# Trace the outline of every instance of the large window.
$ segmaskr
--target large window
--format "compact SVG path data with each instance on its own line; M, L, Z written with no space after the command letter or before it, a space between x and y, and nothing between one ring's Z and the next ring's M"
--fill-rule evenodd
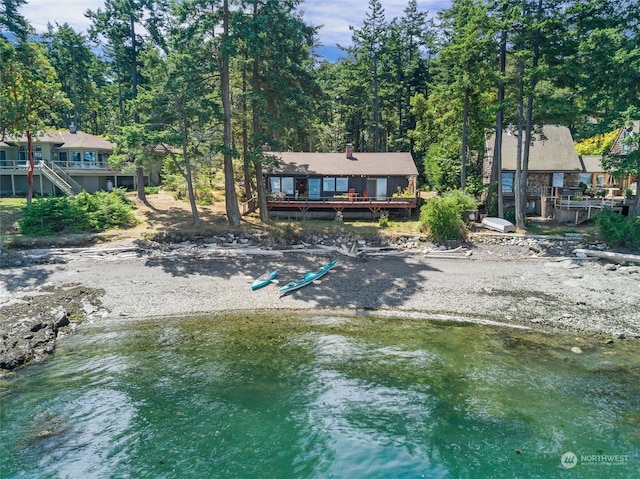
M27 147L26 145L20 145L18 149L18 161L21 163L26 163L28 162L28 158Z
M339 192L344 192L348 191L348 178L336 178L336 191Z
M294 195L294 181L293 177L271 177L270 179L271 193L283 193L289 195Z
M503 172L502 175L502 189L503 193L513 193L513 184L514 174L511 172Z
M328 192L348 192L348 178L334 177L324 177L323 180L323 191Z
M86 163L87 163L91 166L95 166L95 163L97 155L95 151L87 151L83 152L83 158Z
M0 151L0 166L6 166L6 152L4 151Z

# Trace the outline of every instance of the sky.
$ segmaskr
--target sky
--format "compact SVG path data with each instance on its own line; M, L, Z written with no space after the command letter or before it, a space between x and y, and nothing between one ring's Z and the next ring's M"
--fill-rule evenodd
M350 24L358 29L367 15L369 0L306 0L301 5L299 9L303 12L305 21L309 24L315 26L322 26L319 32L319 41L324 47L318 51L332 62L339 53L339 49L335 45L350 46L351 40ZM104 0L27 0L27 4L21 8L21 12L36 30L39 34L46 31L48 22L61 24L68 23L76 32L85 32L90 22L84 17L84 12L89 9L94 11L104 6ZM380 0L385 12L386 21L390 21L395 17L400 17L407 5L409 0ZM420 11L427 11L431 17L450 5L450 0L418 0L417 4Z

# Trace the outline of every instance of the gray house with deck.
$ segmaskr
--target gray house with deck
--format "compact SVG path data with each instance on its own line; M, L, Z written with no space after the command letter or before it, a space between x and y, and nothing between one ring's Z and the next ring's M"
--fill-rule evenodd
M358 217L374 217L382 211L411 213L417 206L417 184L418 172L411 153L355 153L348 146L345 153L292 152L273 152L267 153L274 158L272 165L266 169L265 178L267 190L269 194L268 205L271 216L326 217L335 216L338 211L345 216Z

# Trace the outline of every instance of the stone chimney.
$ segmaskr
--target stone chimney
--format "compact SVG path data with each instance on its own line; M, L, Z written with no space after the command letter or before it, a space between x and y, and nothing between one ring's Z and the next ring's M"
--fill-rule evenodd
M69 127L69 130L71 134L76 134L77 130L75 124L71 123Z
M351 144L350 143L346 145L346 157L347 159L351 159L353 155L353 149Z

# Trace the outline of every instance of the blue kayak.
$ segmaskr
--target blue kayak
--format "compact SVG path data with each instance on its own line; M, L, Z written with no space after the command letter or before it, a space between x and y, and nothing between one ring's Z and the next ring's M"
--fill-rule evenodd
M251 289L254 290L261 288L267 285L273 281L278 274L279 271L277 269L270 272L267 272L257 278L252 284Z
M287 293L303 287L320 278L327 273L338 263L338 259L336 259L327 264L323 266L318 270L313 272L308 272L289 282L279 288L280 294L285 294Z

